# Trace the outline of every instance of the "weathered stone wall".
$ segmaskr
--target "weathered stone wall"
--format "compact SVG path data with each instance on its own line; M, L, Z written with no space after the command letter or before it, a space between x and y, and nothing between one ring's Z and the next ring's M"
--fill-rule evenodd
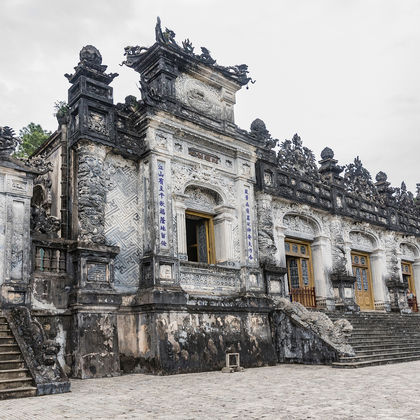
M71 339L72 317L69 313L64 313L60 314L56 313L48 313L44 311L33 311L33 318L37 320L42 326L47 338L59 344L60 349L57 355L58 360L67 375L71 375L72 371L73 358L72 354Z
M274 345L276 350L278 363L294 363L317 364L330 364L338 359L339 353L334 348L330 346L311 330L304 328L296 323L284 313L275 311L272 316Z
M118 341L117 322L116 315L112 313L100 312L91 312L87 313L79 312L73 315L72 332L73 365L72 376L81 379L109 376L119 374L119 358Z
M237 312L233 311L229 313L176 311L170 311L161 313L155 312L119 315L118 320L120 354L121 368L127 372L175 373L203 371L221 369L225 364L225 351L240 353L241 365L245 367L261 366L275 363L276 359L272 342L268 314L262 313Z

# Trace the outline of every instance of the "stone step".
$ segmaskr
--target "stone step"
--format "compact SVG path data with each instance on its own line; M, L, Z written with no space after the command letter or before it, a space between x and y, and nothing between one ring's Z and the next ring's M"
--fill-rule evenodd
M405 352L401 351L393 352L380 352L375 354L367 355L361 355L358 353L356 353L356 356L350 357L344 357L340 358L339 362L353 362L368 361L380 359L398 359L404 357L412 357L410 356L416 357L416 356L420 357L420 350L415 351L411 351Z
M2 343L0 345L0 353L14 351L20 351L19 347L18 347L17 343L10 343L6 344Z
M11 331L10 330L8 331L0 331L0 337L13 337L13 335Z
M412 347L408 347L386 348L376 348L365 350L360 350L356 351L356 356L353 357L370 356L387 354L400 353L398 352L411 353L415 353L420 351L420 347L414 346Z
M0 345L7 344L12 344L16 343L16 342L14 338L15 337L0 337Z
M400 363L413 361L420 360L420 356L411 356L407 357L395 358L391 359L387 358L368 361L358 362L334 362L332 365L333 368L356 368L380 365L394 363Z
M403 329L407 329L417 333L420 332L420 325L406 325L408 324L400 325L392 324L388 325L386 324L376 323L374 324L366 324L360 325L352 324L354 330L376 330L374 329L383 330L388 330L397 331Z
M33 385L33 379L31 378L16 378L14 379L4 379L0 380L0 390L5 389L24 388Z
M26 387L10 389L6 389L0 390L0 400L15 398L29 397L33 397L36 396L37 388L35 387L30 386Z
M10 331L9 326L7 323L5 324L0 324L0 331Z
M357 337L351 336L349 340L350 343L355 343L353 344L362 343L360 344L367 342L365 341L385 342L383 341L392 342L404 342L408 340L415 341L419 341L419 339L415 337L412 338L411 336L407 335L403 337L378 336L371 336L367 335L363 337Z
M408 330L393 331L387 330L389 331L377 331L373 330L371 331L367 331L353 330L352 334L353 338L355 336L360 336L362 337L366 335L375 336L393 336L397 337L400 336L404 336L409 333L414 336L415 336L420 339L420 335L418 332L414 332L407 329Z
M17 368L19 369L14 369L0 370L0 381L4 379L28 378L32 379L31 378L31 377L28 369L24 368Z
M408 349L420 349L420 344L419 342L415 342L411 343L407 342L409 343L394 343L386 344L380 343L372 345L354 345L352 346L355 352L360 353L365 351L378 350L384 350L403 349L407 348Z
M368 339L370 338L356 340L350 339L349 343L352 347L369 346L393 345L420 345L419 340L414 340L409 337L403 339Z
M21 359L21 355L20 351L11 351L9 352L0 352L0 361L17 360Z
M0 361L0 371L5 370L16 369L20 369L25 368L25 364L23 359L21 357L20 359L16 359L3 361Z
M409 335L417 339L420 339L420 333L411 331L408 328L407 330L393 331L373 331L371 332L367 331L353 330L352 337L363 337L368 335L371 336L388 336L392 337L401 338L405 337Z
M383 335L373 335L375 334L369 335L370 334L363 335L351 336L349 339L350 342L354 343L368 339L384 341L390 341L397 342L403 340L411 339L413 341L419 341L420 337L416 336L413 336L409 333L406 334L401 336Z

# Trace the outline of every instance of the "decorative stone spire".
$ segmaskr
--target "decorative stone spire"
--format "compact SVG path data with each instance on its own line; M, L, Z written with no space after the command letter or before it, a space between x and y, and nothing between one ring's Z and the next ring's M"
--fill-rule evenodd
M307 177L313 180L319 180L320 177L313 152L302 144L301 138L296 133L291 140L286 140L281 143L279 152L278 153L278 164L279 168L296 173L303 177Z
M0 159L5 159L9 158L16 148L19 141L15 136L13 129L7 126L3 126L5 127L0 127Z
M91 45L87 45L81 49L79 56L80 60L78 64L75 68L75 73L71 75L67 74L65 76L72 85L68 91L68 105L66 105L69 111L69 134L70 146L82 138L97 139L105 143L111 144L115 144L115 132L113 106L113 90L110 84L118 74L113 72L109 74L105 73L107 66L102 64L102 57L97 48Z
M187 58L191 58L196 62L200 62L213 67L229 78L235 81L241 86L246 86L250 83L256 83L248 74L248 65L242 64L226 67L217 64L216 60L212 57L209 50L205 47L201 47L201 54L195 54L193 45L189 39L184 40L181 47L175 40L175 32L167 27L163 32L161 25L161 21L158 16L155 28L156 43L163 47L168 47L173 51L180 53ZM155 47L126 46L124 55L127 57L122 64L132 68L141 73L142 73L145 66L144 61L148 51L152 51Z
M419 213L420 211L420 183L417 183L416 186L416 196L415 201L416 207Z
M321 159L319 162L320 165L319 172L323 178L323 179L340 184L342 184L343 178L339 175L344 169L344 167L337 165L338 161L334 159L334 153L332 149L326 146L321 153Z
M372 178L368 170L364 167L358 155L354 160L354 163L346 165L344 176L344 180L346 188L351 193L360 195L363 198L368 199L372 199L372 197L377 196L377 191L375 186L372 181Z
M251 124L250 130L250 135L255 139L264 144L264 146L268 151L274 148L278 142L278 139L273 139L271 135L267 129L265 123L261 119L257 118Z
M376 181L375 185L377 189L378 193L386 197L386 198L390 198L392 194L393 190L394 189L390 188L390 184L387 180L387 175L385 172L381 171L375 176Z
M108 85L111 83L114 78L118 76L118 73L114 73L106 74L107 65L102 65L102 57L98 49L92 45L88 45L83 47L79 54L80 61L75 68L75 73L71 75L66 73L65 76L69 81L70 83L74 84L78 79L82 75L98 81Z

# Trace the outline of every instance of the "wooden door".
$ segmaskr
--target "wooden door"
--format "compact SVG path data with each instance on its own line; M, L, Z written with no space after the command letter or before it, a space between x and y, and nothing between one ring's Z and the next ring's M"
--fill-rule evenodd
M410 262L402 261L401 265L403 277L403 279L407 281L408 285L409 292L410 292L415 295L416 295L414 280L412 269L412 265Z
M316 301L313 277L311 259L310 245L311 244L299 241L286 240L285 242L286 258L288 273L290 295L292 300L302 303L305 307L316 307Z
M407 301L409 305L413 312L418 312L418 305L414 279L412 267L412 262L402 261L401 264L402 273L404 281L406 281L408 285L407 296Z
M369 255L360 253L352 253L352 262L353 274L356 278L355 289L355 295L357 304L359 305L361 310L374 310L374 303L371 277Z

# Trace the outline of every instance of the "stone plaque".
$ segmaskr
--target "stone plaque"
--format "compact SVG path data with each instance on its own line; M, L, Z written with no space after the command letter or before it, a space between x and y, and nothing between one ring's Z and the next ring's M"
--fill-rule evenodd
M88 282L97 283L103 283L107 282L107 265L102 263L88 263L87 266L87 280Z
M24 304L25 302L25 292L9 291L8 294L8 301L9 303L18 304Z
M160 279L168 280L172 280L172 266L167 264L161 264L160 267L160 271L159 275Z
M344 290L344 297L347 298L351 298L353 297L352 288L349 288L345 287Z
M281 286L279 281L270 281L270 292L273 293L281 293Z

